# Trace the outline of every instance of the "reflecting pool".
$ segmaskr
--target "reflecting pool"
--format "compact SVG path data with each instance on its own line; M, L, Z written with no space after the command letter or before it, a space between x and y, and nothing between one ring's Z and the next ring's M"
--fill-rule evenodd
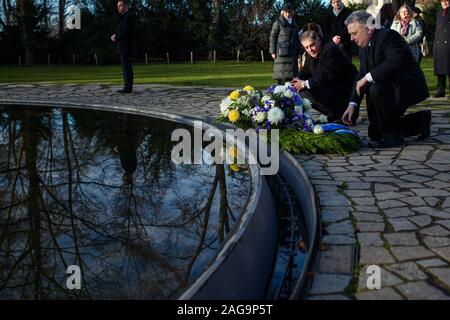
M170 121L128 114L82 109L0 106L0 299L163 299L176 298L205 268L212 260L248 203L251 191L250 174L244 169L236 172L227 165L176 165L171 160L171 151L176 142L171 142L171 132L179 127L194 131L191 127ZM66 269L71 265L79 266L81 273L81 290L68 290Z

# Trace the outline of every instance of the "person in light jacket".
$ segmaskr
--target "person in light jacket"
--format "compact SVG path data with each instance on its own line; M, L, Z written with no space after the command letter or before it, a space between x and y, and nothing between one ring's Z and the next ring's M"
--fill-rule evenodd
M418 62L419 60L420 50L419 43L422 39L423 35L423 30L421 25L418 21L413 18L413 12L411 8L407 5L402 5L398 11L393 23L390 29L397 31L401 35L408 45L413 55L414 59Z

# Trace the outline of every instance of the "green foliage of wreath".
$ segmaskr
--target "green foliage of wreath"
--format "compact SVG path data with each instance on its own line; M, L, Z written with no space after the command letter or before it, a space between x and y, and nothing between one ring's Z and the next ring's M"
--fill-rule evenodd
M289 129L280 131L280 144L281 148L288 152L295 154L298 153L307 154L326 153L345 154L356 151L361 147L360 140L352 135L348 134L338 134L332 133L316 134L308 132Z

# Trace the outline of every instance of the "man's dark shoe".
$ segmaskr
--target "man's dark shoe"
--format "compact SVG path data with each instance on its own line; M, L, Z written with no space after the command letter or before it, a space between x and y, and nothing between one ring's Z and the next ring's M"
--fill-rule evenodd
M431 130L431 111L429 110L425 110L424 113L425 122L421 131L421 134L417 137L420 139L426 139L430 136Z
M445 97L445 93L437 93L437 94L432 96L432 98L440 98Z
M404 143L404 139L400 137L399 138L395 138L389 139L383 138L376 142L373 146L376 148L388 148L402 146Z
M116 92L121 94L128 93L132 93L132 90L130 89L120 89L122 90L117 90Z

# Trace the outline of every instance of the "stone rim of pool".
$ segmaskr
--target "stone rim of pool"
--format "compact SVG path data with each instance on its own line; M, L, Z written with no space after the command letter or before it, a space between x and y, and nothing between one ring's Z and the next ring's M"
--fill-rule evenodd
M196 280L177 298L182 299L264 299L270 277L277 248L277 221L275 204L271 196L271 192L264 178L260 174L258 165L249 165L251 191L248 203L212 261ZM303 267L302 274L291 297L298 296L303 290L306 278L306 270L310 269L313 261L313 253L316 249L315 243L319 233L318 213L315 195L312 186L303 170L287 152L281 152L280 175L287 179L300 201L303 211L308 210L306 222L308 229L307 235L309 242L307 260ZM203 120L203 130L219 128L210 124L202 118L194 117L188 117L174 114L136 108L110 105L75 103L66 103L46 101L28 101L2 100L1 103L5 105L28 106L45 106L49 107L90 109L139 115L172 121L191 126L195 125L194 121ZM252 250L252 257L247 256L250 244L261 250ZM243 145L237 147L242 150Z

